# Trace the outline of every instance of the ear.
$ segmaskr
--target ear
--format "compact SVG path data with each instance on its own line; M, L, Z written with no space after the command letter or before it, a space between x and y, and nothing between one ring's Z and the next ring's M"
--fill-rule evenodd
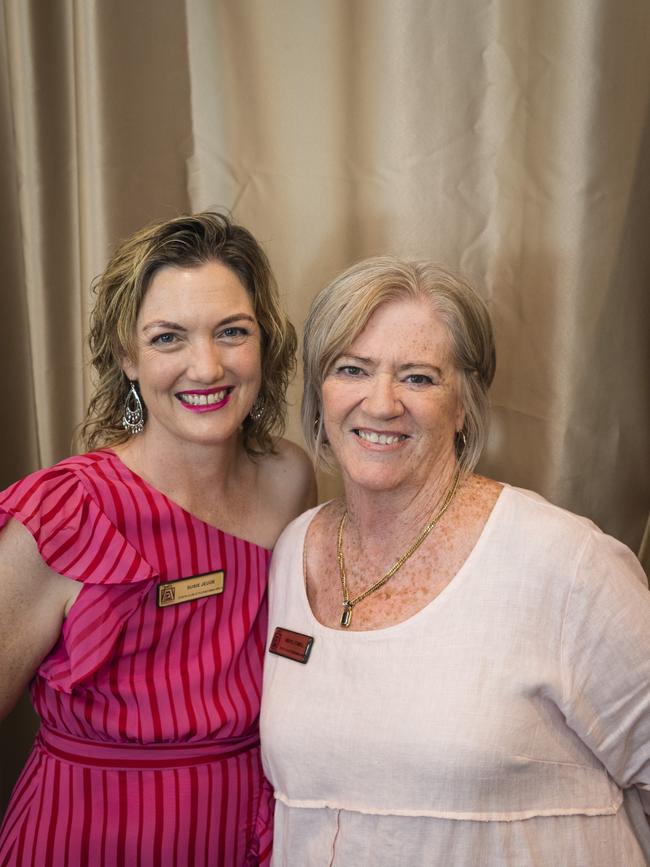
M138 369L136 364L129 358L125 356L121 361L121 367L123 371L130 381L138 379Z
M458 409L456 413L455 424L455 429L457 433L463 429L465 421L466 415L465 409L459 401Z

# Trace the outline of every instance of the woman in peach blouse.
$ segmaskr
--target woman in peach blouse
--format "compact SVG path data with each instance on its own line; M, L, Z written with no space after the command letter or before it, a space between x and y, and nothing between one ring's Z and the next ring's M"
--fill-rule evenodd
M315 299L305 329L303 425L316 457L341 469L345 495L299 517L285 530L275 549L270 578L270 646L266 661L262 717L263 763L276 797L274 865L353 867L524 867L640 867L650 862L650 834L644 811L650 810L650 598L642 570L629 549L591 524L534 494L480 476L473 472L487 435L487 393L496 369L492 330L485 304L462 280L437 266L382 258L362 262L341 275Z

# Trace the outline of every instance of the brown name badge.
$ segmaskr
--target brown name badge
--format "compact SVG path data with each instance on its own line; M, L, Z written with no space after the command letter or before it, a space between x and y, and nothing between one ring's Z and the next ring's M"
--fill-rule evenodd
M223 570L213 572L165 583L158 585L157 605L161 608L216 595L223 594L225 574Z
M313 637L284 628L280 627L276 627L269 648L270 652L304 664L308 661L313 643Z

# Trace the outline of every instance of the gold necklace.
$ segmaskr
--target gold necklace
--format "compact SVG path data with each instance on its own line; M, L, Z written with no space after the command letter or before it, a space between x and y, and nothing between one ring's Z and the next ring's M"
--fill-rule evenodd
M354 598L350 600L343 550L343 531L347 516L347 510L345 510L339 524L337 538L337 558L343 596L342 611L340 625L346 628L350 626L354 607L360 602L388 582L421 545L450 506L458 488L461 470L457 468L450 487L439 510L424 528L420 534L403 555L399 557L387 572L364 591Z

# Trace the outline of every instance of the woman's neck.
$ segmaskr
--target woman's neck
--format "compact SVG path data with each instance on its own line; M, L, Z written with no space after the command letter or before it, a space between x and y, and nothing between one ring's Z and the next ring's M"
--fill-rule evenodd
M214 499L217 495L222 496L230 489L236 488L244 468L250 468L250 460L238 436L224 443L214 444L204 444L171 440L155 431L146 431L113 449L128 467L158 489L179 503L184 504L200 499L204 493Z
M404 485L386 491L364 488L348 479L344 479L345 505L347 512L347 530L363 541L382 540L394 544L394 540L403 538L407 540L412 536L416 537L442 505L454 482L457 466L455 460L451 459L436 467L426 480L416 485Z

